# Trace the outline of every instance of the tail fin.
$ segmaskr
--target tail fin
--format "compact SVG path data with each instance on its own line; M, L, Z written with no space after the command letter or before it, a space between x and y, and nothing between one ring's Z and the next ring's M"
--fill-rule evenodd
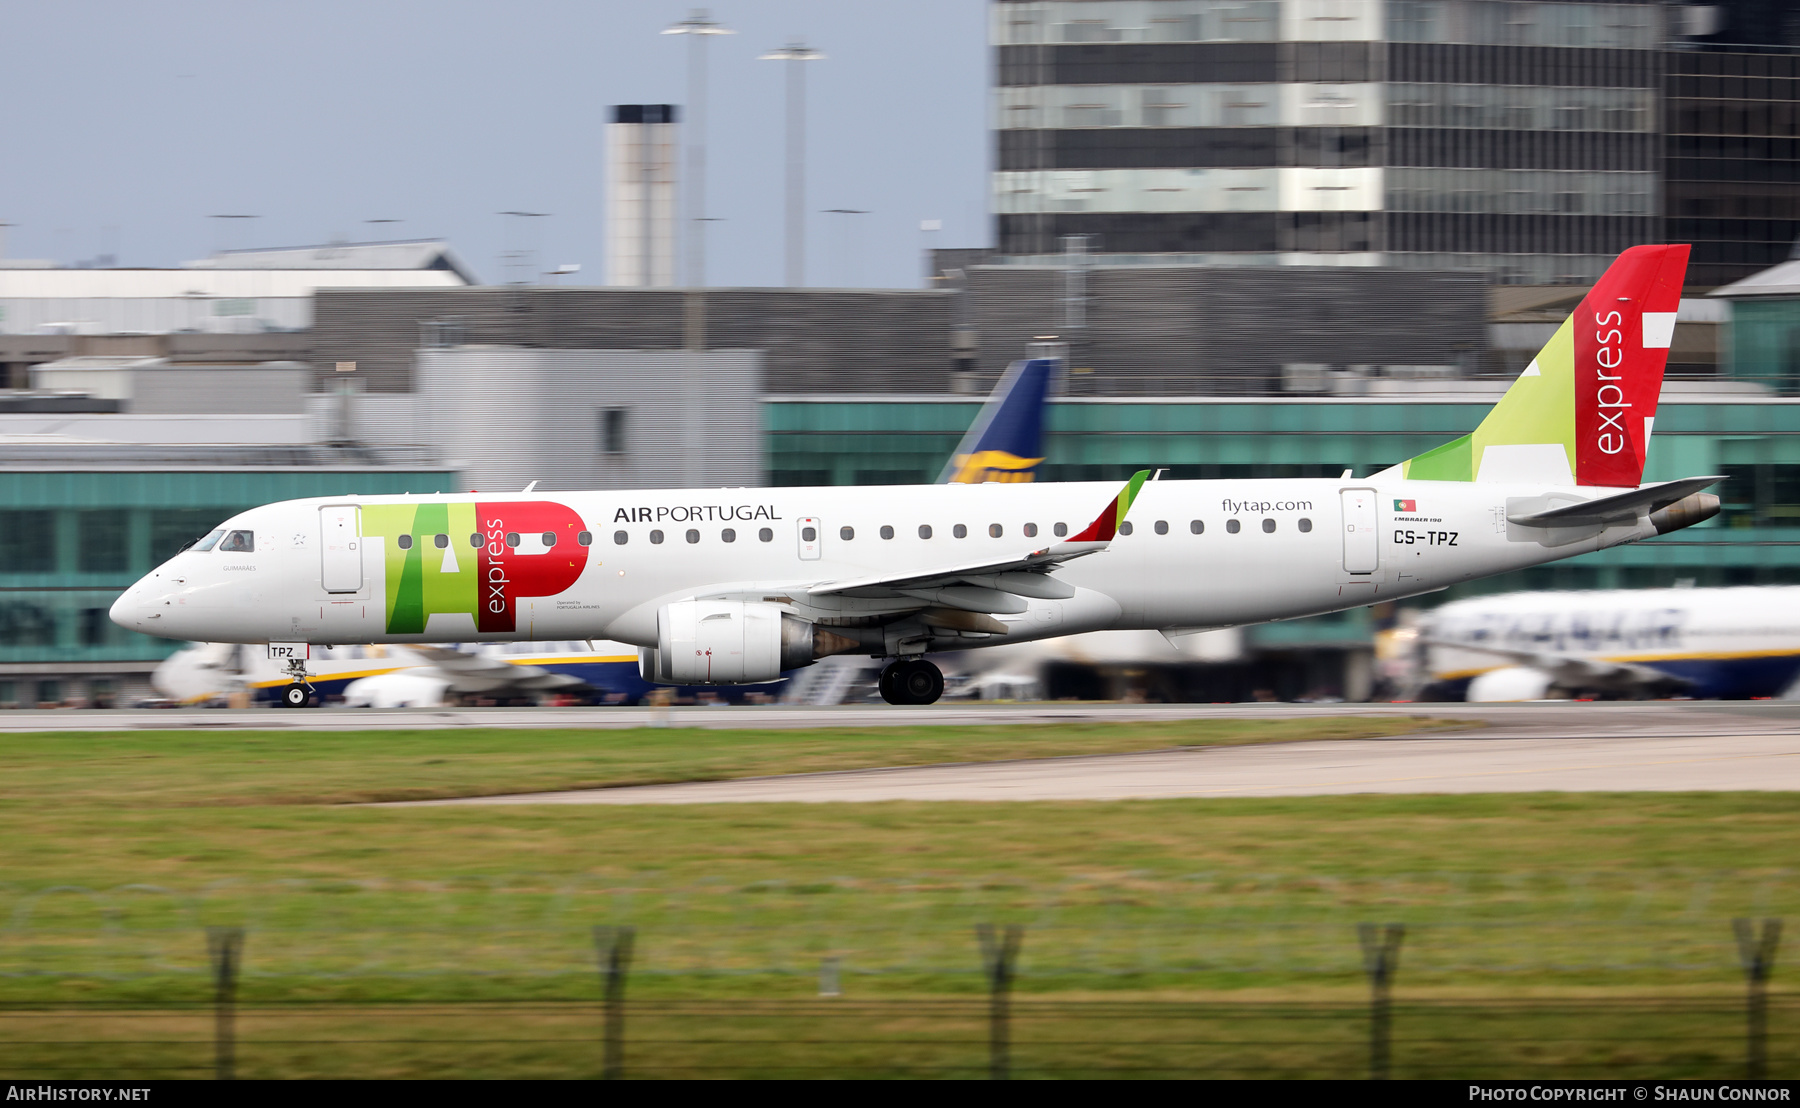
M1034 358L1012 364L953 453L937 483L1031 482L1037 465L1043 460L1042 433L1044 402L1059 361L1049 358Z
M1645 245L1623 252L1473 433L1403 463L1386 473L1413 479L1627 487L1640 485L1690 249L1689 245Z

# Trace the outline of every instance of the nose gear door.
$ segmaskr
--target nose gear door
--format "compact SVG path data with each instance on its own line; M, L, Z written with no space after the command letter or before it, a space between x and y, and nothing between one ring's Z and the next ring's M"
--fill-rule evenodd
M327 593L351 593L360 591L363 586L362 538L360 534L360 508L355 505L328 505L320 508L321 547L322 555L322 586Z

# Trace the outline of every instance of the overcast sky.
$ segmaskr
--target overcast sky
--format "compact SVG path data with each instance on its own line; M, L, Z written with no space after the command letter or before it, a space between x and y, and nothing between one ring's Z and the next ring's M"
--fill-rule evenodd
M615 103L683 103L686 89L686 38L657 33L693 8L659 0L317 0L280 4L235 0L59 1L9 5L0 44L0 208L5 256L76 261L111 252L126 266L169 266L225 246L295 245L346 239L445 237L485 281L504 280L498 257L505 249L536 248L542 269L579 262L585 284L603 274L603 128ZM797 34L829 56L808 66L809 285L918 286L923 246L986 245L985 0L735 0L708 9L737 35L709 39L709 281L717 286L782 283L784 64L755 59ZM505 228L507 209L553 213L530 232ZM253 214L262 218L225 226L211 214ZM869 215L819 215L826 208L869 209ZM919 229L922 219L942 220L942 230L929 236Z

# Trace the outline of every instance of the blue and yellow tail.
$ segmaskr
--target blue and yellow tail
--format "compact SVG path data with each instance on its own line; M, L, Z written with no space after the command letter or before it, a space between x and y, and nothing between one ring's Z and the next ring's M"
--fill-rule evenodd
M942 483L1033 482L1037 465L1043 460L1042 433L1045 401L1060 363L1054 358L1035 358L1012 363L937 479Z

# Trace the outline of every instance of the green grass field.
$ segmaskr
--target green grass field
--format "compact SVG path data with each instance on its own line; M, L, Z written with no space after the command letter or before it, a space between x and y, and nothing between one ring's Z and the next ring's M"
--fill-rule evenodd
M1069 803L382 808L341 803L862 767L1405 733L1431 724L1399 719L805 731L451 731L330 734L177 732L59 734L0 738L0 1002L20 1015L0 1026L0 1073L46 1073L87 1048L30 1043L155 1040L124 1011L152 1007L170 1037L203 1033L206 1019L164 1010L208 998L204 927L246 927L242 996L250 1006L244 1073L438 1073L446 1052L482 1074L577 1073L590 1064L593 1011L567 1005L599 997L590 928L628 923L639 930L630 994L639 1005L801 1004L782 1019L711 1016L719 1072L750 1072L784 1053L745 1042L778 1025L849 1035L847 1022L813 1012L822 960L840 961L846 1003L863 1004L861 1048L835 1047L818 1056L896 1065L925 1027L955 1043L919 1053L922 1068L962 1066L980 1014L922 1016L906 1004L978 1002L984 986L972 928L981 921L1024 925L1020 1001L1046 1005L1025 1058L1047 1074L1079 1043L1092 1063L1154 1069L1175 1055L1104 1039L1081 1004L1237 1005L1177 1020L1221 1059L1257 1057L1268 1072L1338 1073L1353 1060L1364 980L1354 927L1365 920L1407 923L1396 997L1405 1004L1477 1001L1501 1009L1422 1009L1395 1072L1436 1073L1460 1061L1712 1075L1742 1058L1732 916L1796 916L1800 805L1788 793L1389 796ZM501 1020L575 1045L455 1046L474 1004L548 1004ZM355 1029L370 1020L432 1048L252 1048L251 1040L295 1042L297 1024ZM1777 1018L1771 1063L1791 1070L1800 1046ZM700 1025L663 1013L669 1044ZM1318 1009L1307 1019L1258 1016L1297 1003ZM698 1055L667 1045L662 1062L672 1072ZM295 1002L321 1003L333 1018L299 1016Z

